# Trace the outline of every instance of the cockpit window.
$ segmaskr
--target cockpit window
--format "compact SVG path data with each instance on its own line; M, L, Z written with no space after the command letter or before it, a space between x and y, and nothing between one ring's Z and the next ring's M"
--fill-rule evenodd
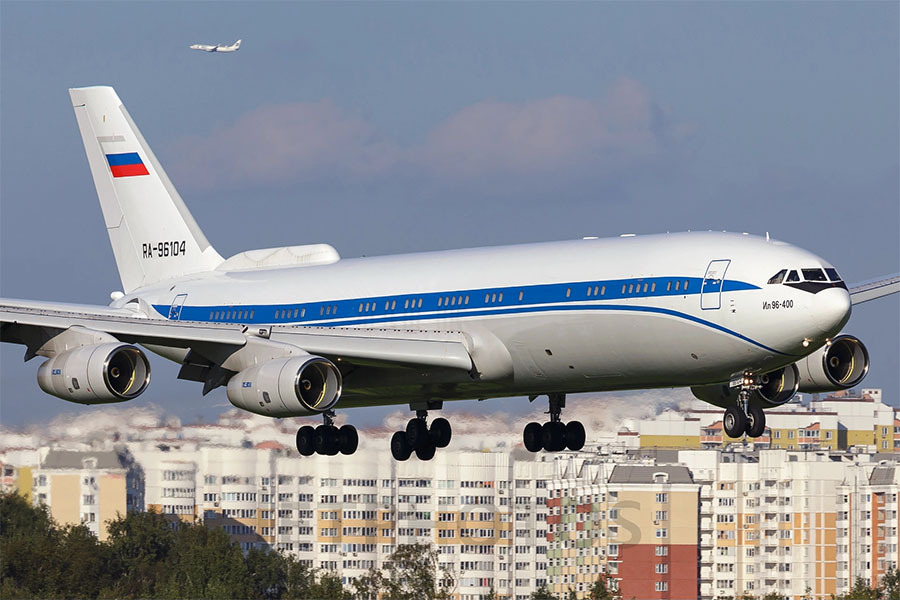
M775 274L768 280L768 284L781 284L787 271L786 269L782 269L782 270Z
M825 271L832 282L837 282L842 281L840 277L835 268L826 268Z
M825 274L822 269L802 269L803 276L806 281L825 282L827 281Z
M796 270L791 270L788 275L786 281L789 282L799 282L800 278Z

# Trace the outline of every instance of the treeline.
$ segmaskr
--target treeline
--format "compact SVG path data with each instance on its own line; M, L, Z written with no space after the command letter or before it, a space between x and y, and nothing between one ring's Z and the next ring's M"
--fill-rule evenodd
M400 546L380 571L373 570L344 588L336 574L310 569L291 556L272 551L252 549L245 555L224 530L192 524L172 524L160 514L151 512L131 513L108 524L109 538L101 543L84 525L57 526L44 506L32 506L18 494L1 494L0 499L0 598L89 598L256 599L337 600L389 598L400 600L440 600L451 597L455 582L448 572L440 575L444 589L438 589L437 553L431 546Z
M373 569L344 586L336 574L309 568L291 556L273 551L253 549L246 554L223 530L196 524L172 524L160 514L151 512L131 513L109 523L109 538L101 543L84 525L57 526L44 506L33 506L18 494L0 494L0 598L91 598L146 598L346 600L447 600L457 593L455 574L439 568L437 549L428 545L400 545L379 570ZM851 591L834 600L900 600L900 578L896 570L890 570L879 587L872 588L859 578ZM585 595L591 600L621 600L620 595L609 588L601 575ZM566 600L578 598L573 589L557 596L544 587L531 594L532 600ZM788 600L780 595L772 593L758 597L762 600ZM484 600L499 598L492 589ZM735 600L755 600L746 595Z

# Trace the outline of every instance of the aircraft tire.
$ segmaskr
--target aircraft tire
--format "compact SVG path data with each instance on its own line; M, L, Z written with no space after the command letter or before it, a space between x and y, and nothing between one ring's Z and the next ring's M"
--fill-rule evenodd
M543 449L542 438L542 428L540 424L532 421L525 426L523 434L523 441L527 450L534 453L541 451Z
M390 445L393 458L398 461L405 461L409 459L412 452L412 447L408 444L407 435L405 431L397 431L392 436Z
M359 440L358 433L355 427L346 423L339 430L339 440L340 452L345 455L350 455L354 454L358 447L358 442Z
M565 435L565 427L562 423L556 422L547 422L542 427L541 438L544 449L550 451L556 452L564 449L566 444Z
M412 449L416 449L430 441L426 422L422 419L414 418L407 423L406 431L407 441Z
M746 430L747 435L752 438L758 438L764 434L766 426L766 421L765 414L762 408L756 405L751 404L748 408L748 416Z
M300 428L297 433L296 442L298 452L303 456L310 456L315 453L315 429L312 427L307 425Z
M726 409L723 418L723 428L726 435L732 438L741 438L745 433L747 426L747 419L742 410L736 406L731 406Z
M418 447L415 450L416 455L419 460L424 461L430 461L434 457L436 450L436 446L429 440Z
M572 421L566 424L565 438L568 449L574 451L581 450L584 446L586 438L586 435L584 427L582 423L578 421Z
M340 451L341 443L340 434L338 428L332 425L333 426L326 426L326 449L324 453L329 456L336 456Z
M438 418L431 422L431 426L429 432L429 436L434 446L438 448L443 448L449 445L452 437L452 429L448 420L444 418Z

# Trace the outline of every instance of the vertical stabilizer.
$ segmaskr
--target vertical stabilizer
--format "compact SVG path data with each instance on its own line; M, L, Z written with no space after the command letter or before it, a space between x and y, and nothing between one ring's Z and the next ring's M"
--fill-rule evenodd
M109 87L88 87L69 90L80 131L122 283L125 292L172 278L213 269L223 261L202 232L113 89Z

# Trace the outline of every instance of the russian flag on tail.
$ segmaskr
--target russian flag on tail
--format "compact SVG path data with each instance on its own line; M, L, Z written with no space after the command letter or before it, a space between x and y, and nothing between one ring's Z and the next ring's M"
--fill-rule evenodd
M150 174L136 151L130 153L106 154L107 160L114 178L146 175Z

